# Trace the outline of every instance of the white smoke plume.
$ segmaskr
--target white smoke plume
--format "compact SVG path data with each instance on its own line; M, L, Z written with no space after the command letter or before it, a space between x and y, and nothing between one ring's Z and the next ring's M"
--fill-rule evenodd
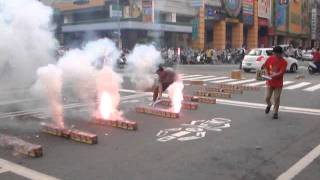
M132 52L128 57L128 66L126 70L129 73L131 82L136 86L136 89L141 90L145 90L153 86L155 81L155 75L154 75L158 65L162 63L160 52L156 50L156 48L152 45L136 45Z
M36 0L0 0L0 79L1 87L11 88L24 87L30 87L36 78L36 71L38 67L42 66L54 61L53 55L57 45L57 41L55 40L51 21L51 19L53 12L51 8L42 4L42 3Z
M67 52L58 62L56 68L60 70L63 74L60 80L64 87L64 91L68 91L72 90L83 103L92 103L100 99L103 93L107 93L110 95L112 103L108 107L112 113L112 117L121 117L121 112L117 110L120 100L120 96L119 91L122 78L113 71L112 68L120 54L113 42L108 39L101 39L99 40L90 42L81 49L73 49ZM43 80L41 84L54 84L55 78L46 78L45 83ZM93 116L95 115L97 108L91 111ZM40 76L39 79L45 79L45 77ZM62 87L55 86L60 89L60 95ZM54 101L50 97L49 100ZM46 75L43 72L41 75ZM42 90L46 90L44 87Z
M122 112L118 110L118 108L120 101L120 93L119 93L121 82L122 84L122 77L121 77L117 74L109 67L105 66L103 69L98 72L97 73L96 82L96 86L98 94L98 98L100 103L98 108L97 109L98 111L96 115L98 117L102 116L103 119L114 119L118 120L122 119Z
M172 102L172 111L176 113L179 113L181 109L182 105L183 97L183 92L184 86L182 81L179 77L178 80L177 80L168 87L168 93L169 97Z
M47 66L42 67L37 70L38 79L35 85L35 87L41 89L44 94L45 98L46 96L48 101L50 111L52 118L56 125L60 127L64 127L63 112L63 107L61 101L62 79L62 70L55 65L50 64Z

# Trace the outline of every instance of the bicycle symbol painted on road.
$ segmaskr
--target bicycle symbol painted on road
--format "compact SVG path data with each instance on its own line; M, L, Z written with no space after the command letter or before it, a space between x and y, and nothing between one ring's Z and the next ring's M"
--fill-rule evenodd
M156 136L158 137L157 141L162 142L166 142L174 140L181 141L187 141L200 139L204 138L208 130L209 131L222 131L223 129L231 127L231 120L223 118L214 118L210 120L197 120L193 121L189 124L181 124L182 127L177 128L173 128L161 130L158 132Z

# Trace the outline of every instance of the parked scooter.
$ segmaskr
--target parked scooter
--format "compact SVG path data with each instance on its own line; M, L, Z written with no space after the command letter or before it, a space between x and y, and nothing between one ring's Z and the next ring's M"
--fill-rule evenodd
M317 65L312 62L310 62L308 68L309 75L310 74L320 73L320 69L316 66Z

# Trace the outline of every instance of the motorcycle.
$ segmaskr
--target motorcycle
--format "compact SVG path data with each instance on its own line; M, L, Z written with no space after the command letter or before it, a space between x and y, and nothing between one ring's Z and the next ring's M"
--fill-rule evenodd
M320 73L320 69L317 68L319 67L315 66L317 65L313 63L315 62L310 62L308 68L309 75L310 74Z

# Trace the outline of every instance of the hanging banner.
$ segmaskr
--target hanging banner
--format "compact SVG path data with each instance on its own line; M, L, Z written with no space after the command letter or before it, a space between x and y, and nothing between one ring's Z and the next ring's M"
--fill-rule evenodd
M316 38L317 36L317 9L315 8L313 8L311 12L311 38L314 40L318 39Z
M287 30L287 10L288 6L287 3L284 3L280 0L276 0L276 13L275 21L276 29L277 31L286 32Z
M238 17L241 11L242 4L242 0L222 0L223 2L224 7L227 13L230 17Z
M301 33L301 24L302 20L301 11L301 1L291 1L289 4L289 31L290 33L299 34Z
M301 28L302 33L307 35L308 34L310 33L310 16L309 11L310 13L311 9L309 6L309 0L302 0L302 24L301 22L302 30Z
M221 20L224 16L223 17L223 12L221 11L221 7L212 6L208 5L206 5L205 8L205 19L208 20L217 20L215 21Z
M249 25L253 25L253 14L254 16L253 11L253 0L243 0L242 3L243 15L242 13L243 22L244 24Z
M153 20L153 0L142 0L143 17L143 22L151 22L152 24Z
M269 19L270 21L271 17L271 11L272 13L271 9L272 7L271 0L258 0L258 17L263 18Z
M199 20L198 19L194 19L193 21L192 19L192 40L194 40L198 38L198 32L199 24Z

